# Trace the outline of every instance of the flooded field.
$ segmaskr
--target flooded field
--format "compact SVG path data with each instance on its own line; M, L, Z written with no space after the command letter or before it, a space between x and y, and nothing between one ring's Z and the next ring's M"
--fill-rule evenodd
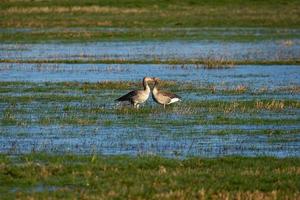
M285 39L285 40L250 42L229 42L191 41L149 41L105 42L73 43L48 43L26 44L0 44L0 54L2 60L31 61L36 61L40 60L47 61L75 60L78 61L109 60L134 60L138 61L167 60L188 60L211 59L262 61L276 61L297 60L300 56L300 41L297 39Z
M242 199L300 199L300 0L266 0L262 1L244 0L163 0L159 1L147 0L86 0L53 0L49 1L8 0L1 1L0 12L0 199L205 199L217 200ZM158 89L168 92L181 96L181 100L165 107L156 103L157 99L151 97L137 109L128 103L115 101L130 91L143 89L142 79L147 76L151 89L160 78Z
M0 63L0 118L1 122L0 133L0 153L19 154L37 152L90 154L99 153L106 155L128 154L133 155L147 154L171 157L186 157L190 156L217 157L231 155L254 156L300 157L300 65L238 65L210 68L200 64L147 64L55 63L27 63L22 61L69 60L87 61L95 59L148 60L189 59L208 58L272 60L295 59L300 58L299 41L294 40L287 44L280 42L238 43L183 42L110 42L79 44L0 44L1 59L17 61ZM182 97L183 101L164 110L151 99L137 111L127 105L119 105L113 100L131 90L141 88L141 80L146 75L163 79L161 89L174 92Z

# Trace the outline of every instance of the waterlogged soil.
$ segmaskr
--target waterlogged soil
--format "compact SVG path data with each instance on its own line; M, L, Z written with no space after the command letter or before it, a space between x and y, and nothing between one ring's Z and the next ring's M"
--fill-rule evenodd
M289 156L296 157L300 156L300 134L267 135L253 134L249 130L247 134L239 134L211 135L204 131L206 129L212 130L221 129L231 130L231 128L241 128L238 126L207 126L195 128L187 128L191 131L196 131L197 133L191 135L186 131L187 127L168 128L169 133L152 128L138 126L125 128L121 126L101 127L99 125L93 126L74 126L44 126L22 127L2 127L3 132L10 133L9 136L3 136L0 138L1 144L0 148L2 152L13 154L18 154L36 152L69 153L86 154L99 153L107 155L124 154L134 155L149 154L171 157L178 156L182 157L191 156L213 157L231 155L256 156L265 156L287 157ZM270 130L275 129L295 128L296 127L272 126L267 127L258 127L261 129L266 129ZM253 126L246 126L246 128L252 130ZM300 127L296 126L299 132Z
M84 62L102 59L107 60L194 60L200 59L269 61L296 60L300 57L299 41L295 39L285 40L250 42L167 41L163 42L145 41L72 43L0 44L0 56L2 60L0 66L0 153L19 154L34 152L89 154L96 152L107 155L130 154L128 155L151 154L169 157L183 157L193 156L216 157L230 155L255 156L300 157L300 65L239 65L208 68L204 65L182 64L93 64ZM183 101L164 109L150 98L138 111L128 105L118 104L113 100L132 90L142 88L141 81L143 76L158 77L162 80L161 89L181 95ZM77 61L72 64L63 63L62 60ZM43 63L50 60L58 63Z
M184 66L178 65L144 65L126 64L122 65L86 64L39 64L9 64L1 63L0 118L0 152L14 155L35 152L88 154L99 153L106 155L117 155L122 154L135 155L146 154L185 158L189 156L217 157L231 155L254 156L300 157L300 113L299 78L300 70L299 66L236 66L232 68L211 70L191 65ZM140 80L144 75L160 77L163 81L160 89L174 92L182 97L183 101L164 109L159 105L155 104L151 98L138 111L127 105L117 103L113 100L131 90L141 88Z

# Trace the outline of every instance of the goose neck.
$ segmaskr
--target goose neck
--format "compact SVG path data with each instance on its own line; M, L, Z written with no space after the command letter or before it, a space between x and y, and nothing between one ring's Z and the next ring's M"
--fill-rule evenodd
M157 89L158 83L159 82L155 82L153 89L153 93L156 94L158 93L158 87Z
M143 86L145 91L149 91L150 93L150 88L147 81L143 81Z

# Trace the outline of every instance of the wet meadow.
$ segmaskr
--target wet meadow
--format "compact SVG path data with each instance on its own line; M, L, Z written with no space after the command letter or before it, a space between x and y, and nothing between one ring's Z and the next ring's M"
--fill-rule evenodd
M1 1L0 17L0 199L166 199L300 199L300 21L298 1L249 1L232 0L204 1L138 1L134 0L116 1L69 1ZM182 97L182 101L165 107L157 104L150 98L138 110L125 103L119 103L114 100L132 90L141 89L143 76L157 77L161 79L160 89L172 92Z

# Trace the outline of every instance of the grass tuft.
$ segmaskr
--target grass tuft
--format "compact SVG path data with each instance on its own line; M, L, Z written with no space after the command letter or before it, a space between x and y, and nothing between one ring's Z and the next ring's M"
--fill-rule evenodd
M182 160L170 159L158 157L142 156L134 158L123 156L111 156L107 157L96 155L85 156L63 155L30 154L11 157L0 154L0 172L1 182L0 189L2 198L9 199L16 197L23 199L49 198L53 199L70 198L100 199L105 198L132 199L191 199L195 198L220 199L236 198L247 199L297 199L300 194L298 185L299 181L299 158L276 159L268 157L250 158L236 157L216 158L212 159L194 158Z

